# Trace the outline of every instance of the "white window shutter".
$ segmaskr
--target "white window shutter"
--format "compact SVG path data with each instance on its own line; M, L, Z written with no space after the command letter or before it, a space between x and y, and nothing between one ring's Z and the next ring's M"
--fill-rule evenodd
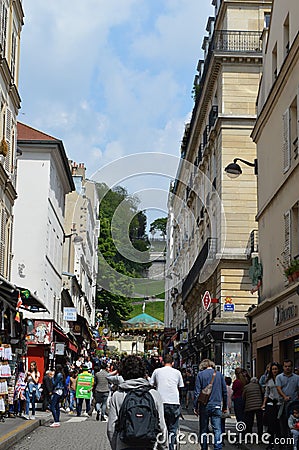
M288 211L284 214L284 250L283 255L284 263L286 266L290 263L291 255L291 213L292 212Z
M283 115L283 165L284 173L288 171L290 167L291 150L290 141L290 112L288 108Z

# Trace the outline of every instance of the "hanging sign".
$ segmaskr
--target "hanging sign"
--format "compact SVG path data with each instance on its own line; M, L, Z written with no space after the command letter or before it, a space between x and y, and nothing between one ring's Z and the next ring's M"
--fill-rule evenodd
M208 310L211 303L211 297L209 291L206 291L202 299L202 304L204 309L207 310Z
M72 321L76 322L77 320L77 312L76 308L68 307L64 307L63 310L64 315L63 320L68 321Z

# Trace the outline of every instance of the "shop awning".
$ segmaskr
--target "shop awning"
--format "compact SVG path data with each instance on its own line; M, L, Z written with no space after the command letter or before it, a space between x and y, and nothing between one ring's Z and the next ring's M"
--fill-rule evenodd
M23 287L17 286L10 282L0 275L0 296L7 302L15 309L17 308L23 309L29 311L33 313L38 312L49 312L47 308L39 298L28 289ZM21 296L21 303L19 301ZM22 304L18 305L18 302Z
M28 289L24 288L25 287L16 286L16 299L18 302L19 292L20 292L22 303L21 307L19 308L29 311L33 313L38 312L49 312L49 311L41 300L33 293Z

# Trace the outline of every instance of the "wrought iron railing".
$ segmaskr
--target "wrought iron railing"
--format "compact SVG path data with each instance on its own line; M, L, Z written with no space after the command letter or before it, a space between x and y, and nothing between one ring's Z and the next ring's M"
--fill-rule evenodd
M261 53L262 49L261 32L257 31L237 31L215 30L212 43L212 48L214 51L237 52L256 52Z
M189 293L195 284L205 263L208 258L214 259L217 249L217 238L208 238L202 248L191 269L184 282L182 286L182 302L184 303Z

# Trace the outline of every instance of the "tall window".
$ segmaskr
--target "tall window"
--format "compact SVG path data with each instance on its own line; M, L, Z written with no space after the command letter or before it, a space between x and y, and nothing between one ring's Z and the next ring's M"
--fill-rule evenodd
M288 14L284 23L283 28L283 54L284 58L286 57L289 52L290 42L289 22L289 14Z
M0 0L0 44L2 48L2 54L4 58L6 55L6 50L7 30L7 10L6 1L4 0Z

